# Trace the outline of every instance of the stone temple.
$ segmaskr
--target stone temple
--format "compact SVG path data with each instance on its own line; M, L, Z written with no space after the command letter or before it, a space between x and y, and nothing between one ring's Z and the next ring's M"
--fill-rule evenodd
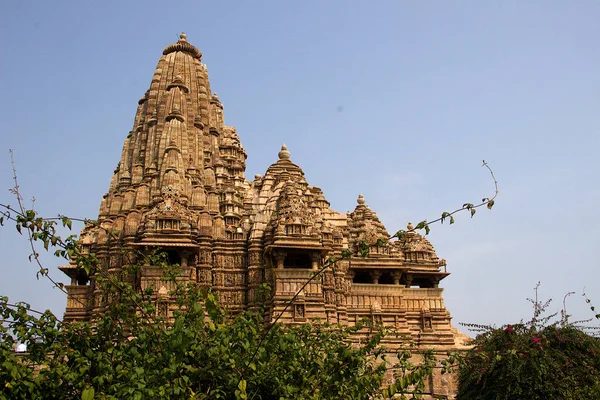
M321 189L308 183L300 166L296 165L284 144L263 176L257 174L251 182L244 175L247 155L234 128L225 124L222 103L210 87L206 65L202 63L202 53L181 34L180 39L164 49L146 93L138 102L133 128L127 136L107 193L101 201L97 227L90 225L83 229L80 240L85 251L95 253L103 268L117 272L127 261L123 255L123 247L145 251L158 248L167 253L170 261L181 265L184 279L212 289L231 312L243 310L257 304L259 288L264 282L271 286L265 319L272 322L284 309L286 305L328 257L339 256L345 248L356 254L349 260L339 261L335 270L329 269L307 286L279 320L285 323L302 323L316 319L349 326L366 317L393 327L423 348L432 348L444 352L461 347L464 336L451 326L451 315L445 307L439 282L447 276L445 261L438 258L429 240L410 230L402 241L389 241L390 234L359 194L355 210L344 214L332 210ZM94 311L95 277L86 275L74 265L60 267L71 279L64 321L88 320ZM162 279L162 267L146 265L137 277L140 290L152 287L164 297L171 287ZM443 394L453 385L440 375L431 381L431 390ZM359 242L375 244L379 238L386 238L384 245L370 247L366 258L359 255ZM389 339L389 346L399 345L402 339ZM119 238L110 237L107 232L116 232Z

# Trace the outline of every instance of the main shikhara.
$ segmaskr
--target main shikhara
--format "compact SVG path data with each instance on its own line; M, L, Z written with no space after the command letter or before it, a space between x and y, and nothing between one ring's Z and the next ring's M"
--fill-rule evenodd
M449 350L459 347L464 337L450 324L451 316L445 307L439 282L448 275L444 260L440 260L428 240L415 232L408 232L401 241L388 241L390 235L360 194L354 211L343 214L333 211L320 188L309 185L301 168L292 162L289 150L283 144L276 160L263 175L257 175L249 182L244 175L247 156L235 128L225 125L222 102L210 88L206 66L201 61L203 54L182 35L177 42L166 47L154 73L149 89L139 101L132 131L127 136L107 194L102 199L97 225L89 224L80 234L83 251L96 254L100 267L110 272L118 272L130 261L124 254L127 248L149 253L159 248L167 254L170 262L181 266L181 280L212 288L227 309L234 312L257 306L264 298L257 295L263 283L272 287L266 302L266 321L273 321L306 281L321 267L326 258L340 255L347 248L356 255L337 262L335 269L328 269L304 289L279 320L285 323L305 323L315 319L350 326L366 317L396 329L421 347ZM71 279L64 321L89 320L99 309L94 274L88 276L73 264L61 268ZM168 298L171 287L160 266L144 265L136 279L140 291L152 287L157 297ZM359 256L359 242L371 243L367 257ZM399 336L388 339L392 346L405 340ZM171 303L164 312L169 312L177 306ZM380 238L386 238L380 247L375 245Z

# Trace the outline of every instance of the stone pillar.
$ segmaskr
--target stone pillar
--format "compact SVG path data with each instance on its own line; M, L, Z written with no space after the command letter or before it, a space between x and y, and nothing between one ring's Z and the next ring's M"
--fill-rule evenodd
M276 261L276 268L278 269L282 269L284 268L284 264L285 258L287 254L284 252L278 252L274 254L274 257Z
M410 288L412 283L413 278L412 274L406 274L405 276L406 280L406 284L405 286L406 288Z
M312 268L314 270L318 270L320 266L320 255L317 253L313 253L311 254Z
M379 271L371 271L370 273L371 279L372 277L372 282L373 284L377 284L380 277L381 277L382 273Z

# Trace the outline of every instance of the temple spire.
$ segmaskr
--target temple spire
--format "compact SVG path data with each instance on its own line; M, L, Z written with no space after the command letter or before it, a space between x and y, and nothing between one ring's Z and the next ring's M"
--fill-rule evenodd
M241 216L246 155L234 128L225 124L222 104L217 95L211 93L206 66L201 61L202 53L189 42L185 33L181 33L178 41L167 46L159 60L148 89L138 103L133 128L125 139L122 154L109 189L102 203L100 218L107 225L123 225L123 221L136 221L137 227L128 229L128 240L145 244L166 240L172 243L194 243L199 239L192 234L200 218L205 225L214 225L204 213L208 213L219 220L214 224L232 225L237 229ZM220 218L218 214L227 210L225 219ZM167 239L167 232L178 234Z

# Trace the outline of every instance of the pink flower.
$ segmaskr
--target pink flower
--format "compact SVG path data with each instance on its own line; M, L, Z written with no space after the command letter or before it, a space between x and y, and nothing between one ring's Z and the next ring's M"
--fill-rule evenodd
M514 332L514 330L512 326L513 325L508 325L506 329L504 330L509 333L510 333Z
M540 343L541 339L538 337L534 337L533 336L532 341L537 344Z

